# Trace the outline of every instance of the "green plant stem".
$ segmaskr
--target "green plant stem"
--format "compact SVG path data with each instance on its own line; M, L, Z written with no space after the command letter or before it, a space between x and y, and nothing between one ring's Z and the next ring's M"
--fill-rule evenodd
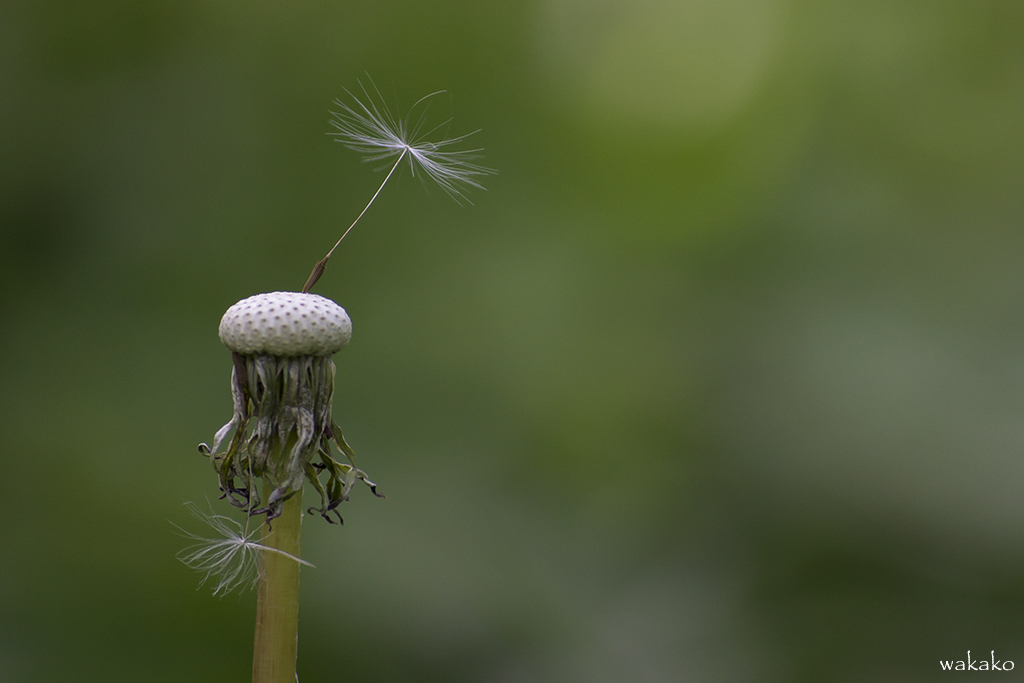
M297 650L300 564L293 559L274 552L262 552L261 557L262 572L259 579L254 648L253 683L295 683ZM284 502L281 515L272 521L270 530L264 522L261 544L300 558L300 539L302 508L302 490ZM269 498L271 487L266 487L265 499Z

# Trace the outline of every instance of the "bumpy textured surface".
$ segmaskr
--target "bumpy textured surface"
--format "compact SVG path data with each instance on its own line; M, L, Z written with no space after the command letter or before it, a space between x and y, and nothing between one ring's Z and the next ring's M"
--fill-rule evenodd
M220 339L229 349L243 355L306 356L327 356L339 351L350 341L352 329L351 322L345 310L329 299L312 293L273 292L253 296L242 300L230 307L222 318L219 330Z

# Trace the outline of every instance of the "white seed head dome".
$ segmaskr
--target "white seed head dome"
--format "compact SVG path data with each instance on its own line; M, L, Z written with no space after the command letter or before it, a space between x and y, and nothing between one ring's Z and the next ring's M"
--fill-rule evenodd
M229 308L222 318L219 329L220 340L231 350L242 355L307 356L329 356L342 349L351 339L352 329L351 320L344 309L331 300L316 294L292 292L271 292L252 296L238 302Z

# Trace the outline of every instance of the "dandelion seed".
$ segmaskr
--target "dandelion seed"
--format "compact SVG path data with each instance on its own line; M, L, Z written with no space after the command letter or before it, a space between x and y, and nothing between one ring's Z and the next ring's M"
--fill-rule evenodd
M470 188L485 189L476 178L496 174L495 170L474 163L483 149L455 150L451 148L479 131L431 142L430 137L450 124L450 118L427 130L427 115L431 99L446 91L437 91L418 100L410 109L405 118L398 118L388 109L379 91L371 82L372 92L359 82L366 103L350 91L345 90L353 104L337 99L334 103L340 110L331 112L334 117L330 122L337 130L333 135L348 148L364 155L364 161L378 161L398 156L380 186L363 209L323 259L316 264L302 291L307 293L322 274L329 258L370 207L402 162L406 160L413 176L418 172L430 178L460 205L463 201L472 204L464 192Z
M339 99L334 102L341 110L331 114L336 118L330 122L337 130L338 141L350 149L364 155L366 161L384 160L397 155L396 166L405 158L413 175L418 168L458 202L469 201L462 190L467 186L485 189L475 178L497 172L474 163L482 149L452 150L448 148L465 140L476 132L432 142L427 138L450 123L449 119L424 132L430 100L446 91L438 91L422 98L414 104L404 119L396 118L384 104L379 91L374 87L379 105L367 88L360 83L366 104L346 89L354 104L349 104Z
M259 530L247 531L241 524L227 516L204 512L192 502L186 502L186 506L193 516L214 530L222 538L207 538L187 531L175 525L184 535L197 542L177 553L177 558L188 567L204 574L200 582L200 588L212 577L217 580L213 590L214 595L223 595L245 585L254 586L259 577L261 552L275 552L306 566L314 567L310 563L280 550L262 545L252 540Z

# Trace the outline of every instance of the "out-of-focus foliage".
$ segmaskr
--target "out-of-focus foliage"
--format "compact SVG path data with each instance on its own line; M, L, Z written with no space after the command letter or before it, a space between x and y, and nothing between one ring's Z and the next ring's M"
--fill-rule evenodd
M213 598L173 556L187 543L168 522L191 524L184 502L216 498L216 475L194 449L230 417L230 356L216 338L220 314L240 297L298 287L382 179L327 135L330 102L368 73L398 110L438 88L450 91L432 110L486 149L486 164L500 170L465 208L407 175L389 187L335 256L316 290L346 306L356 326L352 344L339 355L335 416L387 501L356 493L340 529L310 518L305 526L303 590L299 675L305 681L595 682L939 680L938 660L989 653L1024 664L1024 276L1024 5L1017 1L539 0L533 3L12 1L0 5L0 401L4 531L0 562L0 681L244 681L251 661L253 596Z

